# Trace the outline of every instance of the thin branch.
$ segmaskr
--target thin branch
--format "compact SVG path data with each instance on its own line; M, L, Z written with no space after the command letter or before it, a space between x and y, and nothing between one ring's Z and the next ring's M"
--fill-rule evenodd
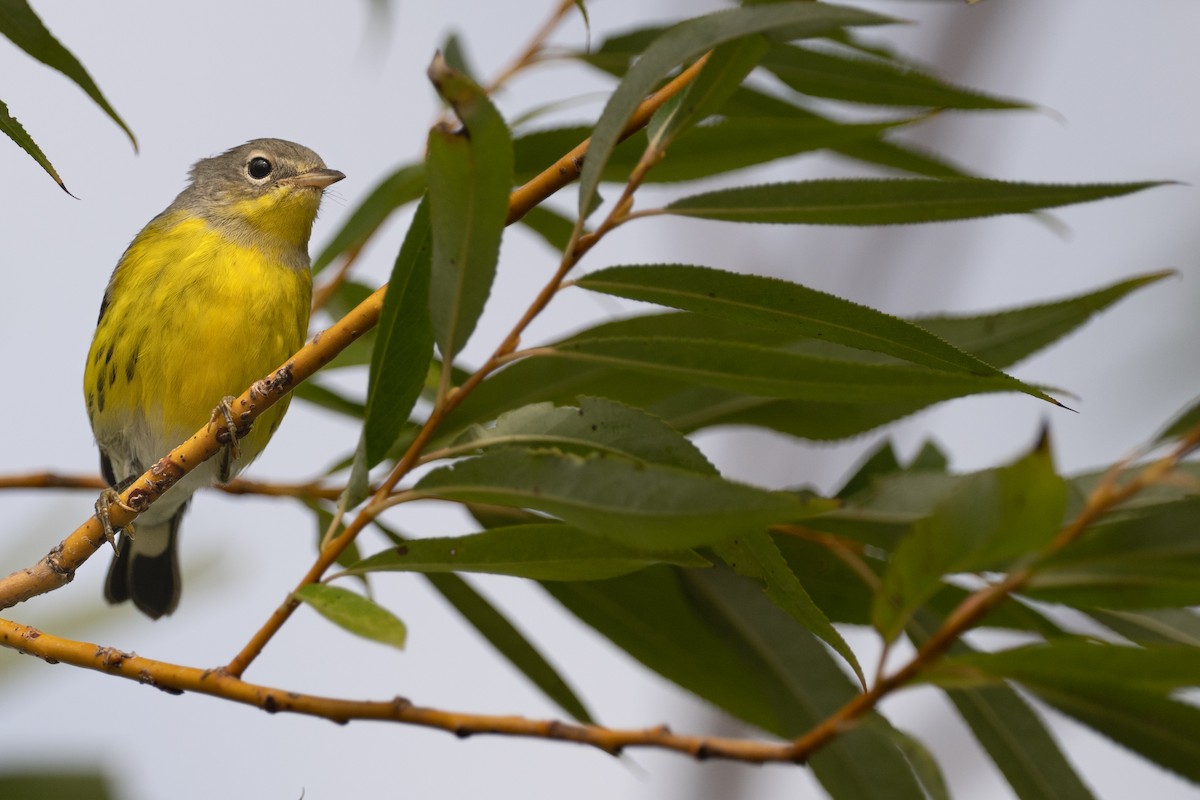
M566 16L575 6L575 0L561 0L558 6L539 30L535 32L525 49L485 87L485 92L490 95L498 91L517 74L536 62L544 47L546 41Z
M228 483L205 487L235 495L253 495L307 499L336 500L345 489L340 486L328 486L318 481L309 481L301 483L280 483L238 478ZM24 474L0 476L0 490L11 489L81 489L99 491L109 487L100 475L73 475L44 471Z

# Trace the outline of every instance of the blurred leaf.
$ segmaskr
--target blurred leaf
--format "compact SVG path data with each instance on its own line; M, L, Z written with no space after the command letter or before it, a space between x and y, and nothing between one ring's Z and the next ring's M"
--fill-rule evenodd
M890 642L901 632L911 614L937 592L945 575L999 568L1015 558L1026 557L1051 541L1063 523L1066 504L1066 484L1054 472L1048 447L1043 443L1034 452L1009 466L968 475L934 509L932 515L917 522L912 531L895 549L874 604L873 619L876 629Z
M116 796L110 788L108 780L100 769L88 770L65 766L59 768L51 767L41 771L26 769L10 771L0 775L0 797L16 800L115 800Z
M792 738L803 734L856 695L854 686L823 645L768 600L756 584L722 569L685 571L656 567L609 581L544 584L545 588L571 611L651 669L741 719L778 736ZM875 798L893 800L924 797L882 717L871 714L816 753L808 764L833 798Z
M590 580L610 578L636 571L657 563L664 563L690 567L708 567L709 561L688 550L657 553L626 547L610 540L591 535L573 526L551 523L547 524L514 525L474 534L411 540L352 564L346 570L346 574L363 574L381 571L402 571L428 573L459 572L478 572L513 576L538 580Z
M582 457L550 451L524 452L510 449L493 452L427 473L414 489L420 495L464 502L489 503L544 511L590 532L630 546L658 552L707 545L756 531L772 523L794 521L828 509L822 501L805 501L792 494L767 491L679 469L613 457Z
M378 184L349 216L338 231L314 260L312 266L313 273L317 274L327 266L339 255L360 248L391 215L397 209L420 198L425 191L425 168L423 164L411 164L400 167Z
M429 293L432 240L428 202L421 202L392 269L377 328L377 341L372 357L363 430L363 440L367 468L379 463L396 440L424 385L432 355L433 336L429 316Z
M629 369L748 395L832 402L877 402L882 395L890 402L919 401L925 403L978 393L1015 390L1014 381L979 375L954 373L917 366L840 361L716 339L627 338L575 339L538 352L542 356ZM1038 390L1026 388L1026 393L1045 398Z
M906 758L929 800L952 800L940 766L932 752L918 738L894 728L890 732L893 741Z
M1142 645L1175 644L1200 648L1200 616L1193 610L1181 608L1168 608L1138 612L1091 609L1085 612L1094 619L1133 643Z
M364 404L351 399L323 385L318 381L311 379L295 386L292 395L319 407L361 420L365 414L366 408Z
M476 70L472 69L466 56L461 39L457 33L450 33L446 38L440 50L448 66L465 76L477 85L481 83Z
M1004 776L1020 800L1091 800L1092 794L1066 759L1053 736L1035 712L1018 693L1003 683L993 685L945 689L947 695L978 741ZM910 622L907 629L916 647L923 645L944 620L926 611L920 611ZM960 640L949 650L953 654L966 654L975 652Z
M714 476L718 472L692 442L659 420L641 410L601 398L579 397L578 407L553 405L547 402L528 405L503 414L489 427L473 426L457 438L451 446L451 455L500 447L553 447L576 453L606 452L647 462L676 467Z
M1026 212L1124 195L1160 185L1154 182L1119 184L1089 184L1067 185L1018 183L980 179L831 179L721 189L676 200L665 207L666 214L736 222L837 225L878 225L938 222Z
M25 0L0 0L0 33L33 58L60 72L79 86L125 133L136 150L138 145L133 133L112 107L81 63L52 35Z
M511 138L503 119L479 87L435 58L429 75L442 98L453 107L464 128L452 131L448 126L434 126L428 137L427 167L432 238L432 282L429 302L434 331L443 360L452 362L472 333L491 290L513 182L513 162Z
M348 590L322 584L307 584L292 594L295 598L306 603L328 620L355 635L401 649L405 646L406 630L403 622L389 611L369 599Z
M44 153L15 117L11 115L6 104L0 101L0 130L31 156L40 167L65 191L70 194L62 180ZM1 4L8 0L0 0Z
M1154 444L1158 445L1181 438L1200 425L1200 400L1193 402L1189 407L1179 413L1154 440Z
M614 91L593 131L589 148L580 179L579 212L581 220L591 211L596 192L610 155L634 110L661 79L678 66L723 43L757 33L769 33L774 38L792 39L817 35L848 25L870 25L891 22L888 18L855 9L815 3L789 3L785 5L730 9L684 21L669 29L647 46Z
M881 139L867 139L830 145L830 149L847 158L932 178L964 178L971 177L968 173L937 155L920 150L912 145L886 141ZM758 118L771 117L840 125L811 111L779 98L743 86L739 88L722 110L727 117L747 117Z
M777 44L764 56L763 65L792 89L805 95L874 105L989 110L1028 109L1028 105L1020 101L992 96L970 89L954 86L916 70L911 66L781 44Z
M768 598L791 617L825 642L848 663L865 690L866 680L855 654L819 607L815 604L766 531L758 531L715 545L714 552L739 574L761 583Z
M591 723L595 721L576 693L542 654L509 619L466 581L455 574L429 574L424 576L438 593L505 658L556 704L580 722ZM406 540L376 520L375 525L396 547L404 544Z
M1004 679L1016 681L1047 703L1150 760L1194 782L1200 781L1200 739L1182 732L1200 730L1200 709L1171 697L1177 690L1200 686L1200 648L1161 645L1145 649L1076 641L1057 641L1046 644L946 658L922 675L926 679L945 686L989 684Z
M699 313L800 338L815 338L859 349L877 352L936 369L1011 380L1012 388L1040 394L916 325L847 300L783 280L686 265L612 266L589 274L575 281L581 288Z
M563 215L548 208L543 204L532 208L518 221L541 238L556 252L560 253L565 251L574 228L574 223Z
M1040 563L1023 593L1035 599L1078 607L1095 607L1111 609L1152 609L1200 605L1200 497L1120 514L1093 526L1076 541Z

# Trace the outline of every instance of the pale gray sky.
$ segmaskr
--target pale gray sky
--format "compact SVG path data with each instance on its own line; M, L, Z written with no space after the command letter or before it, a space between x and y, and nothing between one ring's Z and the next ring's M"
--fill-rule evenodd
M923 23L884 34L960 82L1039 103L1047 113L959 115L933 120L916 134L981 173L1002 178L1053 181L1172 179L1183 185L1058 212L1067 234L1025 217L879 232L801 228L721 229L714 239L697 222L653 220L626 227L589 255L586 266L667 259L780 274L897 313L982 310L1057 298L1142 272L1174 267L1182 277L1141 292L1053 350L1018 367L1017 376L1077 393L1076 415L1019 396L960 400L847 446L811 447L762 435L705 434L701 443L729 474L767 485L834 484L868 444L891 434L906 452L933 435L963 470L993 464L1027 446L1048 418L1062 467L1071 471L1111 462L1144 441L1168 415L1200 393L1198 358L1200 125L1192 79L1200 72L1200 7L1192 0L1163 0L1131 13L1128 4L1075 0L990 0L973 8L950 2L860 3ZM72 84L0 42L1 98L43 147L79 200L66 197L17 149L0 141L0 203L7 281L0 303L0 355L11 389L0 401L9 421L0 471L94 471L96 459L80 389L83 361L107 275L132 235L175 196L192 161L260 135L289 138L310 146L349 177L331 192L313 238L317 248L389 168L418 157L435 107L423 70L448 29L457 29L484 75L504 64L552 4L400 0L385 35L367 35L366 3L213 0L202 4L33 2L48 26L80 58L141 140L141 154ZM693 763L673 755L637 752L626 763L574 746L484 737L463 741L427 730L358 723L347 726L260 712L201 696L168 697L144 686L0 653L0 770L45 763L102 764L129 800L392 796L619 797L821 796L802 769ZM11 611L12 618L156 658L205 667L226 662L309 566L314 523L290 503L201 495L184 524L183 557L207 567L188 581L178 613L157 624L102 604L100 587L107 556L92 559L70 587ZM379 596L409 622L410 646L404 654L355 640L302 609L246 678L297 691L366 698L406 695L418 703L482 712L558 715L415 577L377 581ZM581 627L533 586L495 578L477 581L542 646L604 722L625 727L668 722L678 731L715 726L708 710ZM938 745L958 797L1011 797L950 712L926 690L890 703L897 722ZM39 492L3 494L6 570L31 563L90 513L93 495ZM309 478L353 448L356 430L295 404L274 442L248 474L263 478ZM1101 798L1195 796L1191 788L1054 716L1066 747ZM501 278L476 341L485 341L509 325L532 279L552 269L549 252L519 232L507 239ZM516 83L499 101L509 115L549 100L604 87L588 72L547 67ZM590 4L594 36L718 3L600 0ZM532 338L615 313L606 301L577 295L551 308ZM362 259L362 274L375 282L386 276L404 228L393 224ZM757 171L750 178L847 173L846 164L806 161ZM398 523L423 534L465 531L456 516L403 514ZM572 22L558 41L580 43L583 26Z

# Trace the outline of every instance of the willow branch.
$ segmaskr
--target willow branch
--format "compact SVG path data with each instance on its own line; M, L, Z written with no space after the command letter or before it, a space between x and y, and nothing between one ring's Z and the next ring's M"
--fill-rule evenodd
M306 499L335 500L344 492L344 487L326 485L319 481L310 481L299 483L281 483L238 478L228 483L205 487L235 495L252 495ZM0 476L0 490L11 489L81 489L99 491L110 487L100 475L73 475L44 471L24 474Z

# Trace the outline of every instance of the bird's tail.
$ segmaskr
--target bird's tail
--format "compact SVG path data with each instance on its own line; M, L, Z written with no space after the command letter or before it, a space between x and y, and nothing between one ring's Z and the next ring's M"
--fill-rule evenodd
M181 586L177 542L180 521L186 508L186 504L178 509L168 521L153 525L137 524L134 537L122 534L106 579L105 596L109 603L119 603L130 599L138 609L154 619L171 614L179 603Z

